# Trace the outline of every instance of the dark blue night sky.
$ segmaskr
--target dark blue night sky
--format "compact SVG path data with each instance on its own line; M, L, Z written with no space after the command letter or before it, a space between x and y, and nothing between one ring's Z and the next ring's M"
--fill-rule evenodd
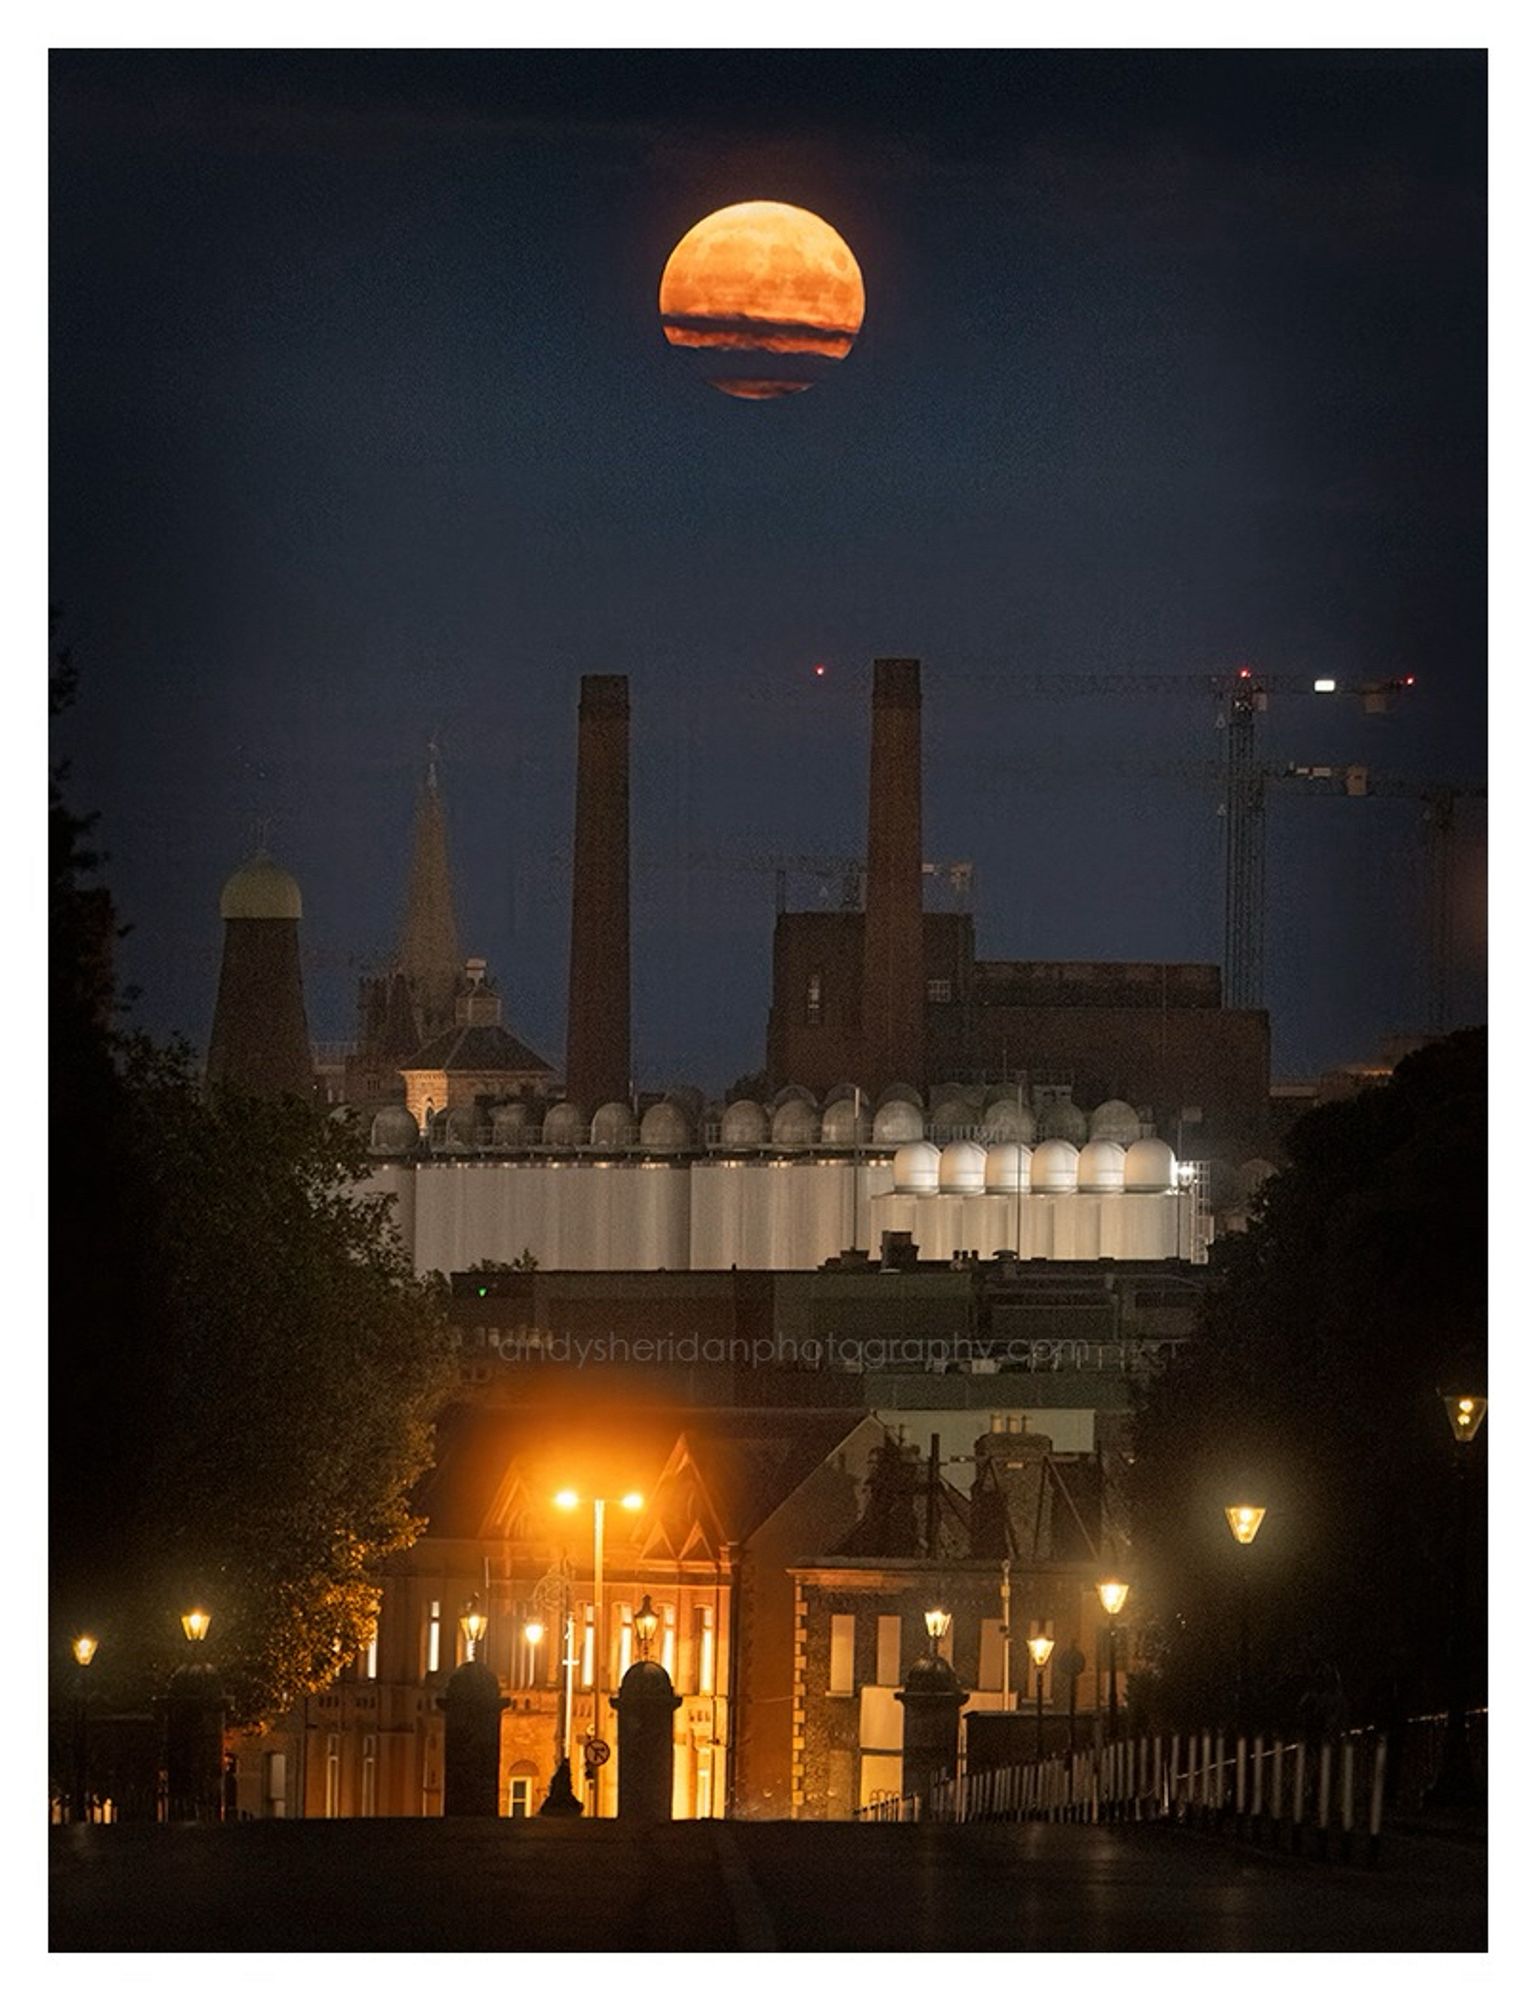
M723 1083L762 1060L773 903L771 871L694 862L861 849L871 657L915 653L925 660L928 854L975 860L981 953L1042 958L1219 958L1222 836L1215 791L1187 769L1220 754L1207 702L1142 696L1039 700L1011 676L1259 667L1350 678L1417 673L1412 702L1383 721L1306 694L1274 700L1264 755L1476 781L1486 774L1484 63L1479 55L68 54L54 57L52 597L82 680L62 737L75 805L99 810L143 1023L205 1039L217 966L217 891L262 817L305 892L311 1029L347 1037L358 963L387 952L398 926L413 792L429 734L441 735L464 946L491 958L515 1028L556 1060L562 1052L577 677L627 671L635 710L635 1054L641 1081ZM1381 1033L1425 1018L1421 838L1411 802L1277 799L1269 817L1269 996L1281 1075L1371 1054ZM675 239L712 208L758 196L812 207L843 233L864 268L869 313L854 355L809 395L750 405L711 393L660 336L655 287ZM1463 850L1461 1017L1485 1010L1480 809Z

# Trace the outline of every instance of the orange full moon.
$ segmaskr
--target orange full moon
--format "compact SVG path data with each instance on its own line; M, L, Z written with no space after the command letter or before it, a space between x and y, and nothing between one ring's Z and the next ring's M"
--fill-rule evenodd
M864 319L865 297L861 271L845 241L828 223L809 211L780 202L748 201L721 209L696 224L674 247L661 277L659 304L666 340L674 346L700 351L711 385L734 397L762 401L809 388L826 368L847 356Z

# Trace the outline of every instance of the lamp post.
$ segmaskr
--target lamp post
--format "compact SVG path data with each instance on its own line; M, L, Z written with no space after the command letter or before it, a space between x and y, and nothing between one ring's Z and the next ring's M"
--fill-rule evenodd
M459 1620L460 1629L465 1639L467 1660L474 1661L477 1657L477 1649L488 1631L489 1620L477 1593L467 1601Z
M1238 1727L1245 1731L1248 1722L1250 1659L1250 1618L1249 1559L1241 1558L1239 1562L1239 1644L1237 1718ZM1240 1547L1250 1547L1254 1542L1267 1510L1264 1506L1244 1502L1228 1505L1223 1511L1233 1538Z
M1099 1598L1108 1621L1108 1708L1110 1741L1118 1739L1118 1711L1116 1647L1117 1617L1127 1598L1130 1586L1117 1580L1104 1580L1097 1586Z
M87 1671L96 1653L98 1642L93 1636L81 1634L72 1643L71 1651L75 1666L73 1763L70 1808L71 1823L80 1824L87 1820L89 1793L87 1759Z
M217 1820L223 1817L223 1735L225 1696L217 1669L196 1659L208 1638L212 1623L209 1611L199 1606L182 1613L180 1621L193 1657L173 1674L165 1703L165 1763L168 1817L173 1820Z
M929 1637L931 1654L935 1659L940 1657L941 1643L951 1629L952 1617L948 1611L937 1607L928 1610L924 1615L925 1628Z
M591 1502L593 1513L593 1582L594 1642L591 1743L601 1740L602 1699L606 1664L606 1634L603 1575L606 1496L593 1496ZM563 1511L572 1512L582 1505L581 1495L574 1488L563 1488L554 1497L554 1504ZM644 1497L637 1491L632 1490L623 1494L617 1504L627 1512L636 1513L644 1507ZM601 1763L591 1767L594 1816L601 1817Z
M1036 1670L1036 1761L1043 1761L1044 1671L1054 1649L1054 1639L1040 1634L1027 1640L1028 1650Z
M1471 1761L1467 1712L1469 1707L1470 1517L1471 1448L1489 1407L1485 1397L1453 1393L1442 1398L1455 1443L1455 1505L1450 1663L1446 1732L1439 1774L1426 1800L1437 1807L1462 1807L1478 1803L1479 1791Z

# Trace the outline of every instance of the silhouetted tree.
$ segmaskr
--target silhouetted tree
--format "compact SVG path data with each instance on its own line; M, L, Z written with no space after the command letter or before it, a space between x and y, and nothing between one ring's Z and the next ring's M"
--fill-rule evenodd
M1287 1723L1346 1704L1356 1718L1381 1719L1442 1700L1448 1644L1454 1452L1440 1393L1486 1384L1486 1032L1479 1029L1450 1036L1404 1059L1387 1083L1304 1117L1291 1136L1292 1165L1266 1185L1253 1226L1221 1246L1226 1279L1207 1307L1200 1335L1146 1392L1136 1418L1131 1490L1142 1608L1153 1615L1153 1702L1175 1717L1228 1712L1235 1670L1235 1604L1242 1564L1249 1570L1259 1710ZM1221 1509L1240 1500L1265 1504L1270 1512L1250 1549L1232 1542Z

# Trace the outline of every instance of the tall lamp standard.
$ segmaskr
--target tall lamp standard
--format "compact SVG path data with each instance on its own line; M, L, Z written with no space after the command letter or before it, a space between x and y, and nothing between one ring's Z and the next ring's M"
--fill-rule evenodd
M606 1496L593 1496L593 1592L594 1628L593 1699L591 1736L593 1743L600 1738L606 1663L606 1635L603 1572ZM566 1488L555 1494L554 1505L563 1511L573 1512L583 1503L576 1489ZM601 1764L594 1764L591 1771L594 1817L601 1817ZM644 1497L637 1491L628 1491L617 1503L625 1512L636 1513L644 1507Z
M1237 1719L1239 1727L1245 1729L1248 1721L1250 1658L1250 1617L1249 1560L1240 1558L1239 1595L1239 1646ZM1225 1517L1232 1536L1240 1547L1251 1547L1267 1512L1266 1507L1247 1503L1238 1503L1225 1507Z
M98 1642L92 1635L80 1634L72 1643L71 1651L75 1666L74 1734L70 1818L73 1824L82 1824L88 1816L87 1723L87 1671L96 1653Z
M1099 1598L1108 1621L1108 1704L1110 1741L1117 1740L1118 1729L1117 1661L1116 1654L1117 1616L1123 1608L1129 1593L1129 1585L1115 1580L1104 1580L1097 1586Z
M1043 1761L1044 1674L1046 1666L1054 1649L1054 1639L1043 1635L1038 1635L1027 1640L1027 1647L1036 1670L1036 1762Z
M1450 1650L1450 1681L1446 1735L1440 1773L1428 1796L1431 1803L1445 1808L1474 1804L1478 1793L1470 1752L1467 1711L1469 1706L1470 1490L1471 1447L1487 1414L1488 1403L1485 1397L1451 1393L1443 1399L1455 1444L1456 1486Z

